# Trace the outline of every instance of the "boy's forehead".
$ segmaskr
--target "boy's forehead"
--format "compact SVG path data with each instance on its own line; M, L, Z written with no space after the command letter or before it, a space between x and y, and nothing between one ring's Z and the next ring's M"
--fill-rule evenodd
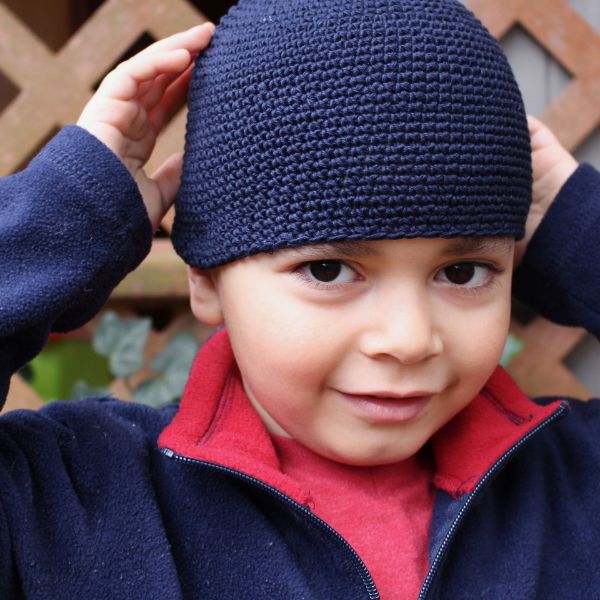
M275 253L281 255L288 255L296 257L327 258L334 256L345 258L355 258L382 255L385 251L385 245L395 244L397 248L405 247L413 241L421 244L430 242L436 246L436 250L442 255L451 257L472 253L489 253L510 254L514 245L514 239L506 237L460 237L458 238L418 238L395 240L378 240L342 241L308 245L280 250Z

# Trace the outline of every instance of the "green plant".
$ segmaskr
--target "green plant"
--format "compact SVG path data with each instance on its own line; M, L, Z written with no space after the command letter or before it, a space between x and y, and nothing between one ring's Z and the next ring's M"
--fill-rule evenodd
M501 359L500 363L503 367L507 366L510 361L518 354L520 353L524 346L523 341L518 338L513 334L509 332L505 345Z
M66 336L50 339L40 354L18 372L27 381L40 397L47 401L69 398L78 379L84 379L89 389L86 395L92 395L93 390L104 389L112 380L107 358L101 356L93 349L91 340L81 336L73 337ZM83 393L79 391L79 398Z
M99 354L108 358L109 368L113 376L122 379L131 390L133 401L157 407L180 400L191 366L198 349L198 343L191 332L184 332L174 336L162 350L147 362L144 357L144 350L152 325L151 318L121 318L112 311L107 311L101 319L92 340L94 350ZM109 393L107 389L93 388L80 381L75 384L71 397L75 398ZM132 376L143 368L147 368L153 375L136 385L132 384Z

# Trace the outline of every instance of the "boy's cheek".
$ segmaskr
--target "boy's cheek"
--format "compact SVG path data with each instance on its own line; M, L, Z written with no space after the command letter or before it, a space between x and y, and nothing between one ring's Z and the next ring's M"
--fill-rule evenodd
M232 341L236 340L240 350L250 346L264 354L272 355L277 362L284 361L291 356L307 353L318 353L320 348L330 346L337 328L339 334L340 323L328 318L303 306L298 302L288 297L281 297L275 294L259 294L250 296L243 302L238 301L226 303L224 307L225 324L228 328Z
M479 370L485 369L486 365L493 368L500 361L507 338L509 322L500 322L496 324L488 322L489 326L485 328L464 336L465 337L462 349L459 358L464 370L476 369Z

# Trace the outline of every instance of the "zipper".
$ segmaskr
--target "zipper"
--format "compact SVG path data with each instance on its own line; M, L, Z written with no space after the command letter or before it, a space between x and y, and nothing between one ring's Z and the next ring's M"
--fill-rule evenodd
M231 475L248 483L276 497L284 503L316 524L344 547L345 551L349 553L367 591L369 600L381 600L371 575L363 561L351 545L332 527L313 513L311 510L297 502L277 489L256 478L237 470L214 463L191 458L181 455L168 448L160 448L160 452L167 457L182 462L201 465Z
M551 415L518 441L494 463L477 484L454 520L439 549L431 564L417 600L425 600L430 590L432 582L436 575L452 540L466 513L481 491L495 474L514 453L534 435L539 431L549 425L563 416L568 407L568 402L564 401L560 407Z

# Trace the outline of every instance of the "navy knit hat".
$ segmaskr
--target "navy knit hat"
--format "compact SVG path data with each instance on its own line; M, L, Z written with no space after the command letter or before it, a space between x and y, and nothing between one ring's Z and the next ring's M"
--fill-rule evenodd
M531 195L530 143L522 99L511 70L496 40L467 9L455 0L242 0L223 18L208 49L199 57L191 81L183 176L173 232L174 247L187 263L204 269L257 253L306 244L346 240L425 237L485 236L522 237Z

